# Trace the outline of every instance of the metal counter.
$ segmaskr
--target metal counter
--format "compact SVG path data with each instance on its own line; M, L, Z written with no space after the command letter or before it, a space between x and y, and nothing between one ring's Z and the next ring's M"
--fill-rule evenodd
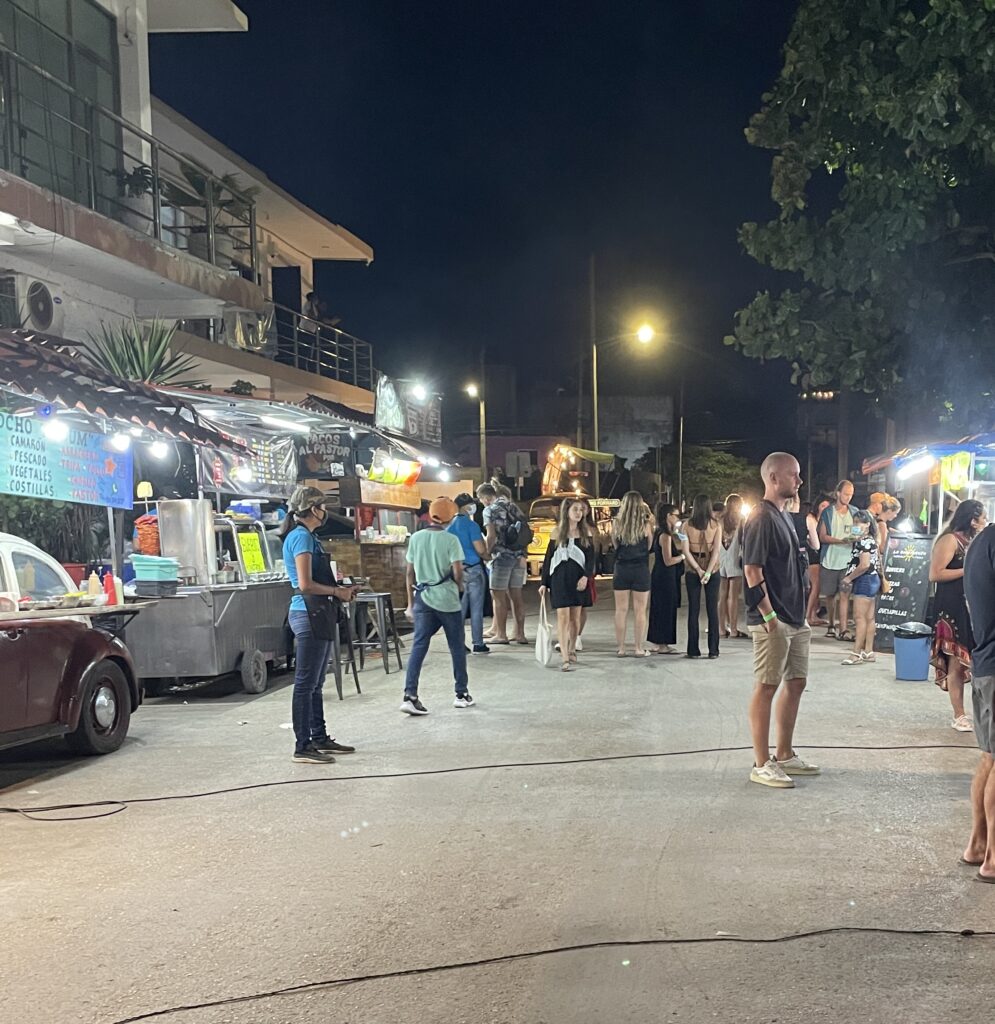
M262 693L266 687L267 663L282 662L288 655L286 623L293 588L286 578L275 581L180 587L175 598L163 598L126 629L126 640L148 694L154 695L167 685L184 680L203 680L234 672L240 673L247 693Z

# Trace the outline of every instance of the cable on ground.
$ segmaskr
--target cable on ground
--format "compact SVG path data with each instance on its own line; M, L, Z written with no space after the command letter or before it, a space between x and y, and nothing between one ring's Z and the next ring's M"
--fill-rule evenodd
M55 822L88 820L107 817L120 813L133 805L189 800L285 786L339 783L350 781L393 779L504 769L566 766L593 763L752 751L752 746L730 746L671 751L635 753L537 761L499 763L416 770L404 772L330 776L319 778L277 780L184 794L170 794L126 800L107 800L29 807L0 806L0 813L15 814L36 821ZM804 744L805 749L852 751L932 750L954 749L977 750L969 744L846 745ZM98 813L55 817L45 816L59 811L97 809Z
M975 931L971 929L914 929L850 926L835 926L770 937L748 937L732 935L680 938L659 938L628 940L609 940L543 948L472 960L320 980L254 993L159 1009L116 1020L109 1024L132 1024L173 1014L250 1002L367 982L436 974L473 968L486 967L559 954L604 949L729 944L777 944L836 934L870 934L896 936L920 936L966 938L995 938L995 931Z

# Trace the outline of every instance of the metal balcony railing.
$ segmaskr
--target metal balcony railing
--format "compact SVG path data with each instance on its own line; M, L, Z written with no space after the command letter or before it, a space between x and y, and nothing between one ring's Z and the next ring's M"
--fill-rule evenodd
M180 328L186 332L222 345L245 350L320 376L350 384L368 390L373 390L376 376L373 365L373 352L371 344L339 329L279 304L267 303L266 313L239 312L212 319L185 319L180 321Z
M177 152L109 110L89 100L72 87L8 49L0 46L0 166L12 173L225 270L235 270L248 279L257 282L257 257L254 189L241 187L232 176L217 176L194 159Z

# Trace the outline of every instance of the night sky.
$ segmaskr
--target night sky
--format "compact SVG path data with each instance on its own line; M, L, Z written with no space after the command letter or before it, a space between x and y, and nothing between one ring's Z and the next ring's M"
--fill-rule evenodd
M400 376L423 376L445 391L471 376L482 345L491 361L532 361L569 381L587 325L587 262L592 250L598 259L598 328L604 338L627 329L635 311L650 310L668 332L651 365L621 355L603 361L603 392L670 390L680 371L687 375L690 440L745 439L742 455L794 442L792 391L785 365L760 366L721 345L736 312L760 288L779 283L740 251L735 234L740 222L774 215L769 189L770 154L748 147L742 130L778 73L795 2L778 0L752 6L737 0L524 3L485 4L438 0L423 5L404 0L237 0L251 21L248 34L158 37L152 40L153 91L322 214L372 244L377 258L371 266L325 263L318 270L318 285L348 329L373 343L377 367Z

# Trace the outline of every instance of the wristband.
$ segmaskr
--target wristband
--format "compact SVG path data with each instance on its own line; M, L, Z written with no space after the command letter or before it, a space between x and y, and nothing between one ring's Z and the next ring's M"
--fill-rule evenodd
M773 620L777 619L777 612L772 610L769 614L762 616L762 621L766 624Z

